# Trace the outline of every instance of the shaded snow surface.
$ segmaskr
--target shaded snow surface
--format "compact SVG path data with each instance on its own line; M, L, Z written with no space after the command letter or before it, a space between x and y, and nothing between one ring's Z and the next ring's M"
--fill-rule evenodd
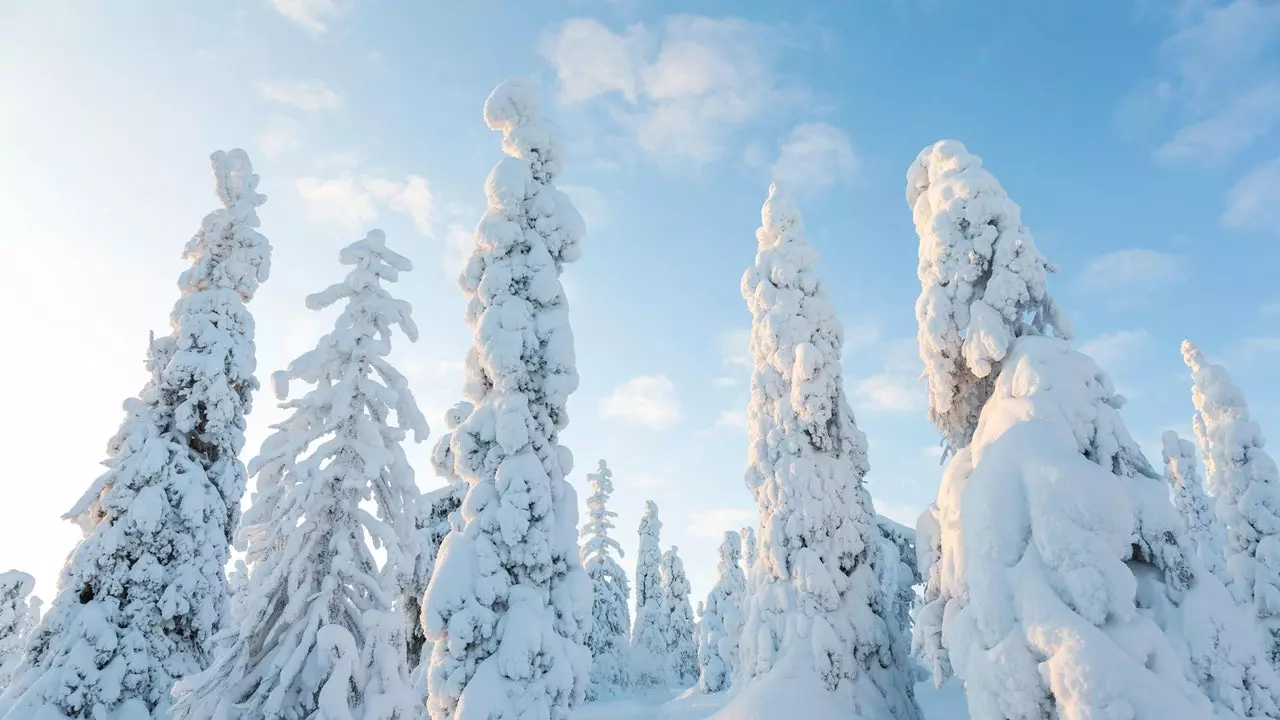
M758 684L740 696L731 692L708 695L689 690L674 696L657 693L633 698L586 704L573 713L574 720L710 720L765 720L803 718L807 720L851 720L846 712L835 707L821 708L817 699L826 697L827 693L819 687L806 687L803 680L787 678L781 681ZM930 682L916 684L916 697L926 720L969 720L962 685L953 679L938 691ZM768 697L763 697L756 690L768 690Z

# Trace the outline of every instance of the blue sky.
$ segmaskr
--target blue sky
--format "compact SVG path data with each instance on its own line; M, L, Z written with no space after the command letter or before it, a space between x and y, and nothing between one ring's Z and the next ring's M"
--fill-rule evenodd
M311 347L333 317L304 310L301 298L341 276L336 250L376 225L418 266L395 289L413 303L423 339L395 351L438 435L443 410L460 397L461 360L469 341L454 277L483 207L483 179L500 155L500 138L480 120L484 97L505 76L535 74L572 154L561 183L589 221L583 259L565 271L582 379L564 439L577 456L576 486L602 456L614 467L621 540L630 551L644 499L660 504L666 544L679 544L699 598L711 586L718 532L750 522L753 505L744 487L747 312L738 290L770 179L784 180L797 197L847 334L845 385L870 442L872 491L885 513L909 523L932 498L941 472L915 353L916 239L904 198L904 170L923 146L947 136L979 153L1013 197L1044 252L1062 268L1050 286L1077 324L1078 336L1131 399L1124 415L1149 451L1164 428L1190 433L1189 379L1176 347L1189 336L1233 370L1265 431L1280 433L1274 372L1280 347L1280 294L1274 283L1280 215L1280 5L1274 1L962 3L951 0L862 0L858 2L643 2L433 3L345 0L240 0L218 3L76 3L53 0L0 7L0 246L9 268L0 299L10 312L3 372L9 379L0 444L10 492L0 507L0 563L36 573L45 598L79 531L59 518L95 476L124 399L140 389L146 332L165 330L185 242L214 201L206 157L215 148L246 147L270 199L259 213L275 249L273 274L251 306L258 323L260 378ZM280 414L264 391L250 419L247 460ZM410 451L424 488L436 485L425 459L433 439Z

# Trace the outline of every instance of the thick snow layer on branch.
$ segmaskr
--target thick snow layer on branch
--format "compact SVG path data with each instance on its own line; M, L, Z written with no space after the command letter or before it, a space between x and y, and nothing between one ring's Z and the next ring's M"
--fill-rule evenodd
M147 365L150 378L138 397L125 401L125 420L108 446L107 468L67 514L86 534L65 563L55 599L38 629L33 632L25 658L0 703L0 717L22 720L48 713L57 718L166 717L173 680L206 667L212 638L230 620L225 571L247 475L238 457L244 442L245 417L256 389L254 323L246 305L269 272L271 247L258 231L257 209L265 200L247 155L241 150L213 153L212 164L220 207L207 215L183 252L192 265L177 280L181 296L170 313L171 334L149 343Z
M413 340L418 337L409 306L382 287L412 267L407 259L386 247L384 234L377 229L340 252L341 263L352 266L345 280L307 298L307 307L319 310L343 300L347 301L332 331L279 375L276 389L287 392L290 379L314 386L304 396L281 404L290 412L249 465L259 482L240 537L251 567L239 604L239 626L219 636L215 662L205 671L184 679L175 689L174 718L191 720L279 717L342 720L400 720L413 716L420 704L411 691L405 653L405 621L396 604L412 578L417 551L416 523L419 494L401 444L410 432L421 442L429 430L403 375L387 361L394 327ZM377 546L387 557L379 569L373 553ZM372 502L376 516L364 506Z
M592 492L587 501L589 518L580 532L584 540L581 549L582 560L593 587L592 627L586 641L591 653L591 669L587 700L604 699L624 694L631 685L629 586L628 577L617 560L623 557L621 546L608 532L615 528L613 520L618 515L606 507L613 490L613 476L605 461L600 459L596 472L587 475Z
M1251 420L1246 398L1224 367L1208 362L1196 345L1184 341L1181 351L1193 377L1193 400L1197 411L1193 425L1205 454L1207 484L1227 533L1226 561L1235 598L1257 619L1266 653L1274 667L1280 667L1280 471L1264 448L1265 442L1258 424Z
M993 176L982 167L981 159L969 153L959 141L945 140L924 149L907 172L907 198L920 239L918 273L922 289L916 305L919 345L930 395L930 416L952 449L967 446L1000 365L1014 339L1028 333L1043 334L1051 327L1060 336L1070 338L1070 326L1046 290L1046 275L1054 270L1039 252L1030 233L1021 224L1020 211Z
M455 473L469 486L461 510L462 528L445 539L423 602L424 631L434 646L428 674L428 711L435 720L528 716L564 720L584 698L591 656L585 644L591 625L591 584L577 557L577 497L565 478L572 468L572 455L557 439L568 422L565 403L578 383L568 305L559 279L564 263L578 259L584 227L580 216L554 182L562 161L554 130L538 113L537 92L527 79L499 84L485 104L485 121L504 133L503 150L509 155L494 167L486 182L487 209L476 231L476 246L460 279L475 342L467 357L464 393L475 408L450 436Z
M771 672L812 673L853 714L900 720L919 718L909 668L910 658L879 579L880 539L871 499L862 481L868 470L865 436L856 425L844 393L841 372L842 331L824 287L815 273L816 252L805 236L798 209L773 186L763 209L755 264L743 275L742 292L754 317L750 345L754 361L749 409L749 465L745 481L760 507L760 553L749 577L750 589L735 686L746 686Z

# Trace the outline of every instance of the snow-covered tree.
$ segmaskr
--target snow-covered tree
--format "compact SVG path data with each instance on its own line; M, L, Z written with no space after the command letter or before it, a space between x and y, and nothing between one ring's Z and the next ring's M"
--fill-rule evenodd
M798 208L773 186L763 207L755 265L745 272L741 291L753 315L750 347L754 359L748 415L749 465L745 480L760 509L760 555L752 568L736 686L793 679L829 691L814 702L845 714L909 720L920 716L909 671L909 656L879 580L880 537L871 500L862 480L868 471L865 437L856 425L843 388L841 370L842 330L825 288L815 273L816 252L805 235Z
M10 570L0 574L0 691L7 687L14 671L19 665L28 635L39 621L41 599L30 595L34 585L34 578L25 572Z
M1225 533L1214 512L1197 468L1195 447L1190 441L1180 438L1174 431L1166 431L1162 436L1162 455L1165 466L1165 478L1172 488L1174 505L1182 516L1188 531L1187 536L1204 567L1230 588L1231 582L1225 559Z
M696 635L690 596L691 588L676 546L673 545L668 551L662 554L660 566L660 587L663 624L665 632L669 682L679 687L689 687L697 681L699 673Z
M737 663L738 643L740 639L743 614L739 606L746 588L746 578L740 566L742 537L739 533L729 531L724 533L724 538L720 547L717 567L719 576L699 614L697 655L699 667L698 687L704 694L725 691L730 685L733 668Z
M423 603L423 626L434 647L428 674L428 709L434 720L530 717L563 720L584 698L591 656L584 643L591 625L591 586L577 553L577 498L565 477L572 469L572 454L557 439L568 420L565 404L578 382L567 301L559 278L564 264L579 258L583 220L554 182L564 158L552 126L539 116L538 93L529 80L511 80L498 85L486 102L484 116L490 128L504 132L503 150L509 155L493 168L486 183L488 208L476 232L476 245L460 281L468 298L466 317L476 340L467 357L465 393L475 408L451 436L456 473L469 485L461 512L463 527L445 538Z
M587 639L592 661L587 699L592 700L616 696L629 688L631 678L629 636L631 619L629 609L629 583L625 572L613 554L623 558L622 546L608 534L615 526L613 520L617 515L606 507L613 490L612 473L604 460L600 460L597 471L587 475L592 493L587 499L588 519L581 531L584 542L581 549L582 562L593 586L592 627Z
M631 636L633 676L635 686L642 688L664 688L668 682L668 669L666 619L663 609L661 582L661 561L660 536L662 524L659 518L657 504L648 500L640 523L635 578L635 599L636 615Z
M1111 380L1092 359L1070 348L1063 317L1045 289L1049 267L1001 186L959 142L945 140L924 150L908 172L907 196L921 241L919 271L923 291L916 309L934 422L955 451L938 492L937 529L941 555L925 596L932 600L917 616L921 637L941 637L940 649L964 682L971 717L979 719L1275 717L1280 710L1280 682L1262 659L1256 638L1220 583L1187 545L1183 527L1159 473L1151 467L1125 427Z
M1195 345L1184 341L1181 351L1193 377L1193 401L1197 410L1193 426L1205 455L1207 485L1227 533L1226 562L1235 599L1256 619L1262 634L1263 647L1273 667L1280 667L1280 474L1274 461L1264 449L1264 440L1259 425L1251 419L1245 396L1223 366L1209 363Z
M228 585L224 573L247 474L238 457L255 381L254 321L245 306L269 272L270 244L258 231L257 208L265 202L247 154L240 149L211 155L217 194L223 206L208 214L184 251L192 265L178 277L181 296L170 314L172 334L149 343L147 366L151 378L138 396L125 401L125 420L108 446L107 468L65 517L78 523L85 535L66 560L50 610L32 635L25 658L0 702L0 716L21 720L32 717L137 719L166 716L173 680L206 667L211 638L229 621Z
M387 361L394 327L411 340L418 339L409 304L392 296L383 286L411 268L409 261L386 246L384 233L376 230L340 251L340 261L353 267L344 280L306 298L306 306L317 311L346 300L332 331L272 379L277 396L284 401L291 379L315 386L301 397L281 404L290 414L265 441L248 469L257 477L257 491L239 539L251 568L240 626L221 636L213 665L175 686L174 717L188 720L282 718L409 720L418 704L409 687L403 616L395 605L411 576L416 552L415 526L418 492L402 447L409 431L421 442L429 430L403 375ZM387 554L382 568L377 566L370 540ZM372 501L376 514L361 506Z
M917 519L916 536L917 567L922 568L922 579L923 587L919 606L913 616L911 649L913 654L930 673L938 685L954 674L942 637L943 619L946 603L939 601L942 588L941 566L942 550L942 536L940 522L940 510L936 504L930 504Z
M422 600L434 569L440 546L452 528L451 518L460 508L468 486L456 473L450 445L453 431L469 416L473 408L470 402L461 401L445 413L447 431L437 442L433 449L432 463L437 475L446 481L446 486L422 494L418 504L417 531L418 555L416 559L413 580L404 598L404 605L408 627L407 657L414 677L415 687L425 699L426 687L424 648L427 643L421 620Z
M914 587L923 582L918 566L914 532L886 517L877 515L876 519L881 538L882 562L879 567L881 575L881 584L888 599L898 626L903 633L905 644L910 645L911 614L916 596Z

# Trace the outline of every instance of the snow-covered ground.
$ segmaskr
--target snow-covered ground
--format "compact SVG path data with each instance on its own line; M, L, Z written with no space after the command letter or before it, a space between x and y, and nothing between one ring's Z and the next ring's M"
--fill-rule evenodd
M678 695L656 694L619 700L586 704L575 715L575 720L705 720L717 714L734 697L733 692L707 695L691 690ZM962 687L958 681L952 680L939 690L934 688L931 682L918 683L916 687L917 698L926 720L969 720ZM790 705L791 712L782 717L811 717L813 698L806 694L797 693L796 701ZM738 713L718 715L717 720L744 720Z

